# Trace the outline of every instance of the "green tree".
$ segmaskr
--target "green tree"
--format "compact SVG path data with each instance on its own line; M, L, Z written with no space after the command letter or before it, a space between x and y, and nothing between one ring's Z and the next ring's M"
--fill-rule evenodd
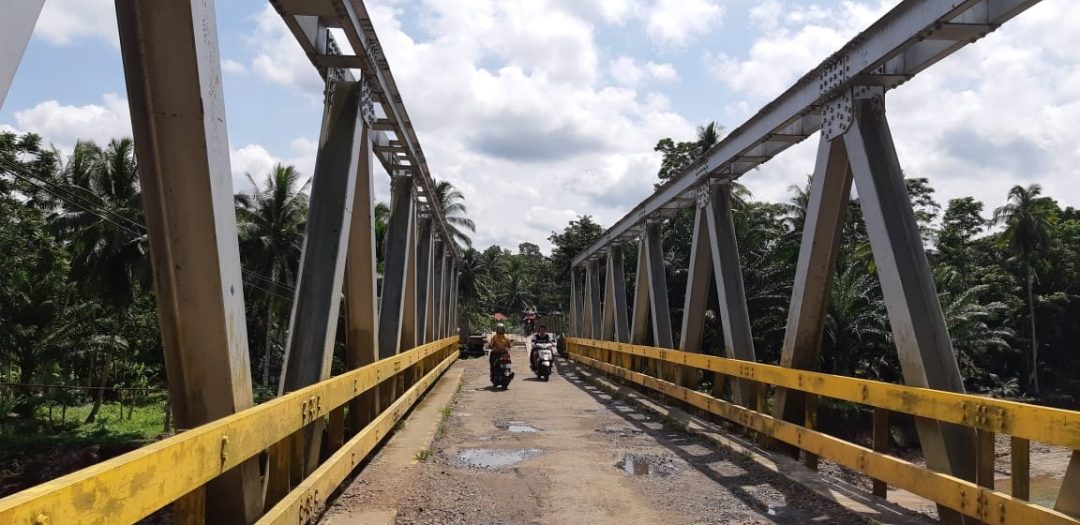
M277 164L270 171L261 187L250 173L245 175L252 185L251 191L238 193L235 197L239 241L245 265L252 273L249 282L257 293L251 294L261 298L265 314L264 339L261 370L263 387L269 386L271 362L273 353L275 325L280 324L279 335L284 333L285 311L298 270L309 203L306 190L310 182L302 182L301 177L294 167Z
M1056 207L1051 199L1041 196L1042 188L1038 183L1025 187L1018 185L1010 189L1007 203L994 211L994 222L1006 225L998 244L1012 255L1010 261L1019 267L1027 301L1031 343L1029 359L1028 385L1032 393L1037 395L1039 391L1038 374L1038 341L1036 327L1034 285L1037 278L1035 266L1050 246L1050 231L1056 219L1055 211Z
M61 229L70 240L72 275L83 288L99 297L103 305L110 313L112 322L107 353L95 352L91 360L90 375L97 375L97 393L93 407L87 417L87 423L95 420L103 400L104 388L108 386L110 365L124 345L121 335L122 322L140 286L145 290L148 280L147 239L145 231L141 194L133 141L129 138L112 140L104 149L91 142L79 142L63 173L66 194L72 196L65 203L63 212L57 221Z
M550 258L550 276L549 281L557 291L558 303L565 311L569 311L570 299L570 270L573 259L599 239L603 233L603 228L588 215L583 215L570 221L561 233L552 232L548 239L553 247Z
M434 200L446 221L448 230L453 239L459 246L472 247L472 241L468 233L473 233L477 230L474 221L467 216L467 208L464 203L465 199L463 194L448 181L435 181L435 191Z

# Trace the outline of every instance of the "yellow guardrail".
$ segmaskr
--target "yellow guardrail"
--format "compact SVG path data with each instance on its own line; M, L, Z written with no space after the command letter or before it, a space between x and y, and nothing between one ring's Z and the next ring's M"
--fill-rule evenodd
M132 523L177 500L228 470L255 456L383 382L397 376L418 363L437 361L437 365L333 455L265 515L259 523L299 523L312 514L355 465L365 457L421 395L457 357L457 337L442 339L346 373L73 473L0 499L0 524L27 524Z
M699 392L612 363L625 363L625 355L715 372L726 376L872 406L898 412L968 426L986 433L997 432L1080 450L1080 412L1050 408L975 396L846 377L723 358L688 352L605 341L569 338L568 351L572 359L601 371L664 394L820 457L824 457L883 482L903 489L986 523L1003 524L1080 524L1079 519L966 480L931 470L877 451Z

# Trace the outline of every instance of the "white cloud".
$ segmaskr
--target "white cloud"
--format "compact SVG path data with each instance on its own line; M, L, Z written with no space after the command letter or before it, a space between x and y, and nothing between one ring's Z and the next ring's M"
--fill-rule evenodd
M884 13L895 2L882 0L873 5L845 1L830 11L815 5L789 5L773 0L755 7L751 12L751 19L764 35L753 42L747 58L738 58L722 53L706 54L706 66L712 76L734 90L748 94L757 102L764 102L778 95L802 75L817 65Z
M248 72L247 67L243 63L230 59L224 59L222 62L222 70L225 72L240 74L244 74Z
M622 56L612 61L609 66L609 72L612 78L619 84L632 87L636 86L644 81L654 81L664 83L676 81L678 77L677 71L673 65L668 63L658 63L651 61L639 65L633 58Z
M102 104L89 104L80 106L64 105L55 100L44 101L30 108L14 112L16 127L25 132L32 132L40 134L63 151L72 151L77 140L84 139L94 140L99 143L104 143L113 138L131 136L130 114L127 100L114 93L108 93L102 96Z
M84 37L94 37L101 38L115 45L119 45L114 2L110 0L46 0L33 34L53 44L64 45Z
M258 50L250 68L258 75L275 83L302 90L311 93L320 93L323 84L321 79L278 13L269 4L253 17L256 27L249 40Z
M647 15L646 32L653 41L665 46L680 47L686 46L692 39L713 29L720 24L724 14L724 8L713 0L657 0Z

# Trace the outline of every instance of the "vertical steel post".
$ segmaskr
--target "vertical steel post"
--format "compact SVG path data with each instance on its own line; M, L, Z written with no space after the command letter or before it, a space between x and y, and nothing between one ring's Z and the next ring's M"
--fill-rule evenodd
M591 316L591 324L589 328L592 339L603 339L602 324L602 310L601 302L602 292L600 284L600 270L599 261L595 259L589 262L587 277L589 281L587 285L588 295L586 299Z
M458 334L460 322L457 309L458 305L458 301L459 273L457 267L457 259L455 258L452 262L451 266L452 270L451 274L452 276L450 290L450 301L449 316L450 322L447 337L452 337Z
M698 207L695 212L693 233L691 243L691 251L683 314L679 348L688 352L701 352L705 321L705 313L707 306L713 269L711 260L709 230L706 206L708 202L708 198L701 198L699 193ZM693 388L691 373L684 367L679 367L678 381L681 386ZM707 187L700 191L708 191Z
M614 341L629 342L629 335L628 312L626 292L626 282L624 264L624 253L622 245L614 245L609 250L608 260L610 279L608 285L611 290L609 296L613 302L614 316Z
M598 339L611 341L615 341L615 305L613 284L614 282L614 269L612 263L612 257L610 249L605 259L604 266L604 283L602 309L601 335Z
M431 264L433 252L433 235L432 218L424 216L420 220L420 224L416 252L417 265L416 278L417 285L416 308L416 321L417 345L432 341L428 329L431 294Z
M443 301L443 316L442 331L439 338L448 337L452 330L454 321L451 314L452 304L452 294L456 263L454 258L448 252L446 260L442 301Z
M360 114L362 86L358 81L327 81L326 107L312 185L308 218L291 317L279 393L287 393L318 382L329 377L340 307L357 169L360 154L359 147L363 132L363 121ZM304 473L311 473L318 463L323 425L320 419L305 430L306 455Z
M661 222L657 220L650 220L646 222L644 244L646 251L646 260L649 290L649 297L655 346L665 348L673 348L673 339L671 327L668 291L667 287L661 230Z
M853 122L844 139L856 186L858 191L905 382L909 385L958 392L964 389L912 206L910 202L881 99L856 99ZM928 467L968 480L974 480L974 437L972 429L916 417L916 424Z
M727 357L748 361L756 361L754 346L732 213L730 184L723 182L714 184L710 187L707 220L709 228L711 256L720 305L720 314L724 332L725 352ZM732 391L735 402L747 407L755 406L754 391L749 382L741 380L734 383Z
M409 221L413 224L410 238L406 253L407 259L405 263L405 285L403 299L401 333L399 344L399 353L407 351L415 347L418 339L417 326L417 309L419 304L417 300L418 291L417 270L417 261L418 249L416 240L419 236L419 230L416 219L416 201L412 205L412 216Z
M379 343L380 359L391 357L399 352L404 314L406 285L409 253L414 248L412 240L415 196L415 185L411 176L395 175L391 181L391 211L386 238L386 242L382 292L379 320Z
M643 236L639 242L635 278L635 289L631 323L630 343L641 345L647 344L647 337L649 318L649 310L650 298L649 291L648 252Z
M433 290L431 303L432 313L431 335L433 340L438 340L441 326L442 314L441 304L442 290L444 285L445 271L445 243L440 239L436 237L433 260Z
M580 297L581 291L580 280L578 276L578 270L571 266L569 272L571 294L569 334L573 337L581 337L581 332L580 327L582 322L581 317L582 314Z
M369 127L365 125L359 143L358 165L349 236L348 255L346 261L346 285L345 292L347 339L346 364L349 369L355 369L375 362L378 358L378 312L377 273L374 210L375 206L373 148ZM352 402L348 413L350 432L356 433L375 416L375 394L369 391Z
M45 0L20 0L5 3L3 10L3 15L0 19L0 109L3 104L43 6Z
M133 0L118 0L116 5L120 40L145 211L171 405L177 428L192 428L253 406L240 258L238 245L215 13L212 0L199 0L150 3ZM210 483L206 492L206 511L221 523L252 523L263 507L258 464L254 459L224 473ZM15 8L23 24L30 24L42 2L30 2L17 8L9 2L5 17ZM6 45L0 53L14 53Z
M594 335L593 330L594 323L593 319L595 315L599 315L599 312L594 312L591 298L592 294L594 266L592 260L585 262L582 304L583 304L583 310L582 337L588 339L594 339L598 337L598 334Z
M839 252L846 210L849 200L852 177L843 140L827 140L823 136L820 140L808 200L780 364L785 367L812 370L817 370L824 329L824 324ZM794 390L777 389L773 412L775 417L801 424L804 419L804 394Z

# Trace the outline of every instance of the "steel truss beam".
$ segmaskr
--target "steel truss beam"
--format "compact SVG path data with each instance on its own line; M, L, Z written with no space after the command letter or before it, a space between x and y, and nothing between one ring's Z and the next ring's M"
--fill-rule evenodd
M351 79L350 69L359 69L367 80L373 96L385 116L373 122L379 130L374 141L379 152L379 158L390 175L411 174L417 177L417 183L425 200L421 202L423 211L430 213L439 236L447 244L449 252L457 258L460 254L441 211L430 202L435 193L435 186L410 118L406 110L363 0L270 0L275 7L319 74L326 78L337 75ZM341 28L354 54L344 55L328 32L329 28ZM392 140L381 131L390 131L395 136Z
M842 136L862 208L904 378L907 385L964 393L964 388L912 206L908 195L880 96L854 101L854 117L849 131ZM965 479L974 480L974 434L970 428L918 418L916 424L927 465L931 468ZM955 514L949 521L960 520Z
M437 240L435 242L433 288L433 298L431 302L433 311L432 326L432 331L433 339L438 339L441 329L443 317L442 310L442 301L443 289L445 281L446 270L445 261L444 242Z
M720 313L723 329L725 354L730 358L754 362L756 358L732 213L732 200L730 183L713 183L701 196L708 199L705 205L709 236L709 247L720 306ZM733 386L732 391L735 402L744 406L753 406L755 397L750 382L738 381Z
M44 4L44 0L22 0L13 2L9 2L4 5L4 16L0 18L0 108L2 108L6 96Z
M362 85L358 82L332 81L327 83L324 119L311 190L310 204L279 389L279 395L297 390L328 378L335 344L350 232L357 171L361 154L360 146L363 140L363 121L360 114ZM316 468L320 455L323 420L318 420L305 429L303 442L306 452L300 477L304 477ZM276 470L267 477L281 474Z
M423 344L434 340L428 335L427 325L429 321L428 312L428 305L431 299L431 272L433 249L433 234L431 217L425 216L420 219L419 233L417 238L416 257L417 261L416 272L417 291L416 302L416 330L417 344Z
M629 342L629 329L627 317L627 305L623 251L622 246L613 246L609 252L606 263L605 308L605 323L610 315L610 332L605 324L605 335L614 341L623 342Z
M253 406L241 268L237 235L215 13L212 0L175 1L162 4L120 0L116 4L119 33L146 216L155 289L173 414L178 428L193 428ZM252 523L261 512L262 500L258 463L249 460L209 483L205 503L206 512L228 523ZM176 508L179 519L201 519L202 506L197 493Z
M843 140L827 140L822 138L819 144L803 229L780 364L785 367L814 370L818 367L820 346L823 338L825 318L839 251L846 211L850 197L852 177ZM800 424L804 421L805 411L804 395L800 392L779 389L774 400L774 413L776 417Z
M387 233L382 292L380 302L379 329L379 342L380 358L391 357L399 352L406 300L407 270L409 265L410 253L414 250L413 237L415 214L415 194L413 180L408 176L392 177L391 192L391 209Z
M702 159L665 184L606 231L600 239L573 260L573 266L580 266L615 242L630 240L636 235L636 227L647 219L670 214L670 210L686 207L693 201L692 192L706 180L714 178L736 178L793 144L806 138L822 127L824 119L834 118L828 111L829 103L857 85L874 85L890 89L899 85L927 67L986 34L1037 2L1039 0L905 0L811 71L704 154Z
M359 143L359 152L345 275L345 294L347 338L346 365L351 370L373 363L379 359L378 316L378 280L376 259L374 170L370 130L365 125ZM357 432L375 416L374 392L366 392L361 398L350 403L348 414L351 434Z
M600 271L600 264L599 260L594 260L589 263L586 275L587 283L586 287L588 294L586 298L588 311L590 314L590 323L588 328L593 337L599 339L602 337L602 295Z

